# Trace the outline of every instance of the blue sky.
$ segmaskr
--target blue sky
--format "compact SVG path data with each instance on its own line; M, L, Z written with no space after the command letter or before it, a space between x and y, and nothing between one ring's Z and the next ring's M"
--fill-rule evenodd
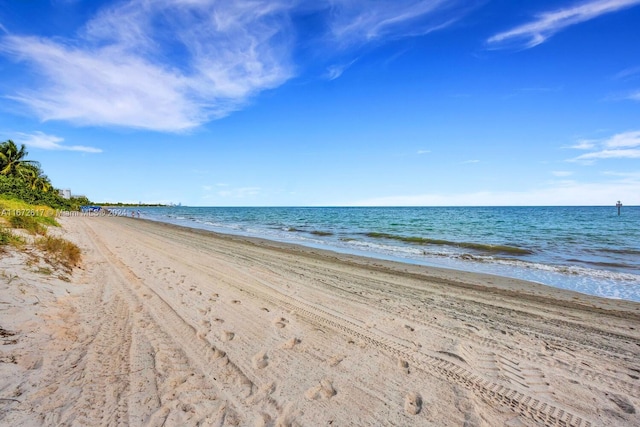
M312 205L585 205L640 204L640 0L525 1L497 0L376 0L238 0L231 2L207 0L126 0L122 1L34 0L0 4L0 138L27 144L30 158L39 160L56 187L70 189L95 201L170 202L196 206Z

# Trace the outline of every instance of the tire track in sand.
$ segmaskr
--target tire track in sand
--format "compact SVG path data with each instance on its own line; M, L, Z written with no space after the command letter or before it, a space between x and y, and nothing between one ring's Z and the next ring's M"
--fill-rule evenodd
M345 316L333 313L292 296L285 295L269 283L245 272L241 269L229 266L234 275L202 265L195 265L180 257L179 261L190 268L199 270L224 280L227 285L252 295L260 300L270 302L298 315L312 324L323 325L347 336L357 338L399 359L406 360L416 368L442 379L459 384L490 404L509 408L522 416L549 426L572 427L584 427L595 425L591 421L556 402L543 399L524 391L500 384L451 361L429 354L424 350L419 351L414 348L387 334L372 331ZM161 251L172 259L176 259L174 254ZM121 265L120 270L127 271L127 267L116 260ZM237 280L244 276L247 280ZM242 287L238 286L238 282L242 282Z
M324 325L344 335L357 338L384 351L388 354L407 361L417 368L440 378L460 384L487 402L508 407L523 416L548 426L567 427L591 427L595 423L556 402L548 401L490 380L451 361L427 354L423 351L417 351L413 346L409 346L388 335L374 332L341 315L336 314L280 292L267 282L230 266L235 271L235 280L220 270L211 273L227 277L227 284L252 295L257 298L279 306L305 319L311 323ZM242 289L234 285L238 276L244 276L248 279L243 281ZM184 262L192 268L203 270L202 266L194 265ZM254 283L256 282L263 286L261 290Z
M276 420L283 410L272 398L252 398L248 404L248 398L254 395L255 384L228 358L225 352L198 338L196 329L185 321L171 306L150 287L146 286L144 282L105 245L87 222L84 222L85 230L95 249L108 262L108 266L114 275L121 279L113 282L118 284L118 289L113 290L121 297L128 307L143 311L147 315L153 326L163 332L164 344L168 345L166 340L169 336L174 341L169 344L173 347L168 353L175 351L183 354L199 372L210 386L216 389L229 405L224 409L234 417L242 419L250 414L265 414ZM136 414L144 412L143 408L137 408ZM153 340L153 335L146 337ZM125 282L131 285L126 287Z

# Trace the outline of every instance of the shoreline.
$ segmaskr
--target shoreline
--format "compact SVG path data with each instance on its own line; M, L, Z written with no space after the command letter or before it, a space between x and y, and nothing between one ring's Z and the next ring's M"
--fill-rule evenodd
M345 208L301 208L288 210L276 208L184 208L177 211L148 209L148 219L229 234L258 237L344 253L421 265L504 276L603 297L640 302L640 272L632 254L638 251L634 232L620 235L622 229L637 230L634 219L630 217L623 221L611 220L601 210L581 209L571 214L556 210L546 211L531 210L521 222L517 222L517 212L514 207L503 211L492 210L467 213L476 221L491 229L488 233L468 229L472 221L456 216L467 211L453 212L451 208L412 208L405 212L398 208L391 208L380 212L368 208L362 213L354 213ZM582 221L591 221L589 226L598 228L599 232L579 244L575 237L581 231L575 227ZM553 223L557 214L567 219L556 229ZM531 221L536 221L536 215L542 215L542 223L532 227ZM491 218L501 224L492 229ZM394 222L390 217L397 214L400 219ZM448 221L453 228L447 233ZM375 218L368 223L367 215Z
M15 425L38 424L223 425L461 425L465 422L480 426L596 425L611 426L640 424L640 374L636 362L640 340L640 303L601 298L514 279L361 257L258 238L229 235L153 221L120 217L61 218L64 236L83 248L84 263L68 281L38 274L13 257L0 258L9 274L0 278L4 303L0 315L0 326L11 333L11 343L1 347L0 423Z
M230 241L250 243L291 254L303 254L309 256L320 256L326 259L397 274L430 280L447 281L455 282L455 286L466 287L477 290L485 289L510 296L519 295L526 298L535 298L545 301L549 300L579 306L588 309L593 308L614 311L620 311L621 315L628 313L640 315L640 302L615 298L602 297L522 279L485 273L406 262L402 260L393 260L343 252L327 248L307 246L303 244L273 240L265 238L226 233L149 219L121 217L128 221L144 221L165 226L169 228ZM520 288L516 290L512 288L519 285Z

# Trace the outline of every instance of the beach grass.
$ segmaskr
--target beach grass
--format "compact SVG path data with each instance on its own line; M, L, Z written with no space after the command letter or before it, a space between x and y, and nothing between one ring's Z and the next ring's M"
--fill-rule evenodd
M28 243L43 251L47 262L60 264L68 270L78 265L81 259L81 250L77 245L62 238L47 235L47 226L60 227L55 218L55 210L48 206L40 205L33 205L20 200L0 196L0 246L12 245L17 248L22 248ZM21 229L34 236L42 236L32 238L13 231L13 229Z
M46 226L43 225L42 222L37 220L36 217L26 216L10 216L8 222L12 228L21 229L25 230L31 234L44 235L46 234Z
M81 251L79 247L73 243L62 238L50 236L46 236L39 239L35 242L36 247L42 250L47 255L51 258L46 260L50 262L53 261L58 263L69 269L71 269L79 264L81 257Z
M11 245L15 247L19 247L23 245L25 241L21 237L16 235L9 229L4 227L0 227L0 248L4 246Z
M43 205L33 205L23 201L4 196L0 196L0 220L14 228L25 228L20 225L25 224L30 227L35 227L31 224L35 222L44 226L54 226L58 228L59 224L55 219L55 210L49 206ZM34 221L28 219L24 221L20 219L17 220L13 218L29 218Z

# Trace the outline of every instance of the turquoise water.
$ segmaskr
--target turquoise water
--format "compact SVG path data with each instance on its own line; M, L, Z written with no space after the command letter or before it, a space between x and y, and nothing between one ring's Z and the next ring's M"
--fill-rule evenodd
M272 207L268 208L200 207L141 208L142 216L149 219L226 233L253 236L362 255L476 272L483 272L523 279L594 295L640 301L640 207L624 207L619 217L615 207L334 207Z

